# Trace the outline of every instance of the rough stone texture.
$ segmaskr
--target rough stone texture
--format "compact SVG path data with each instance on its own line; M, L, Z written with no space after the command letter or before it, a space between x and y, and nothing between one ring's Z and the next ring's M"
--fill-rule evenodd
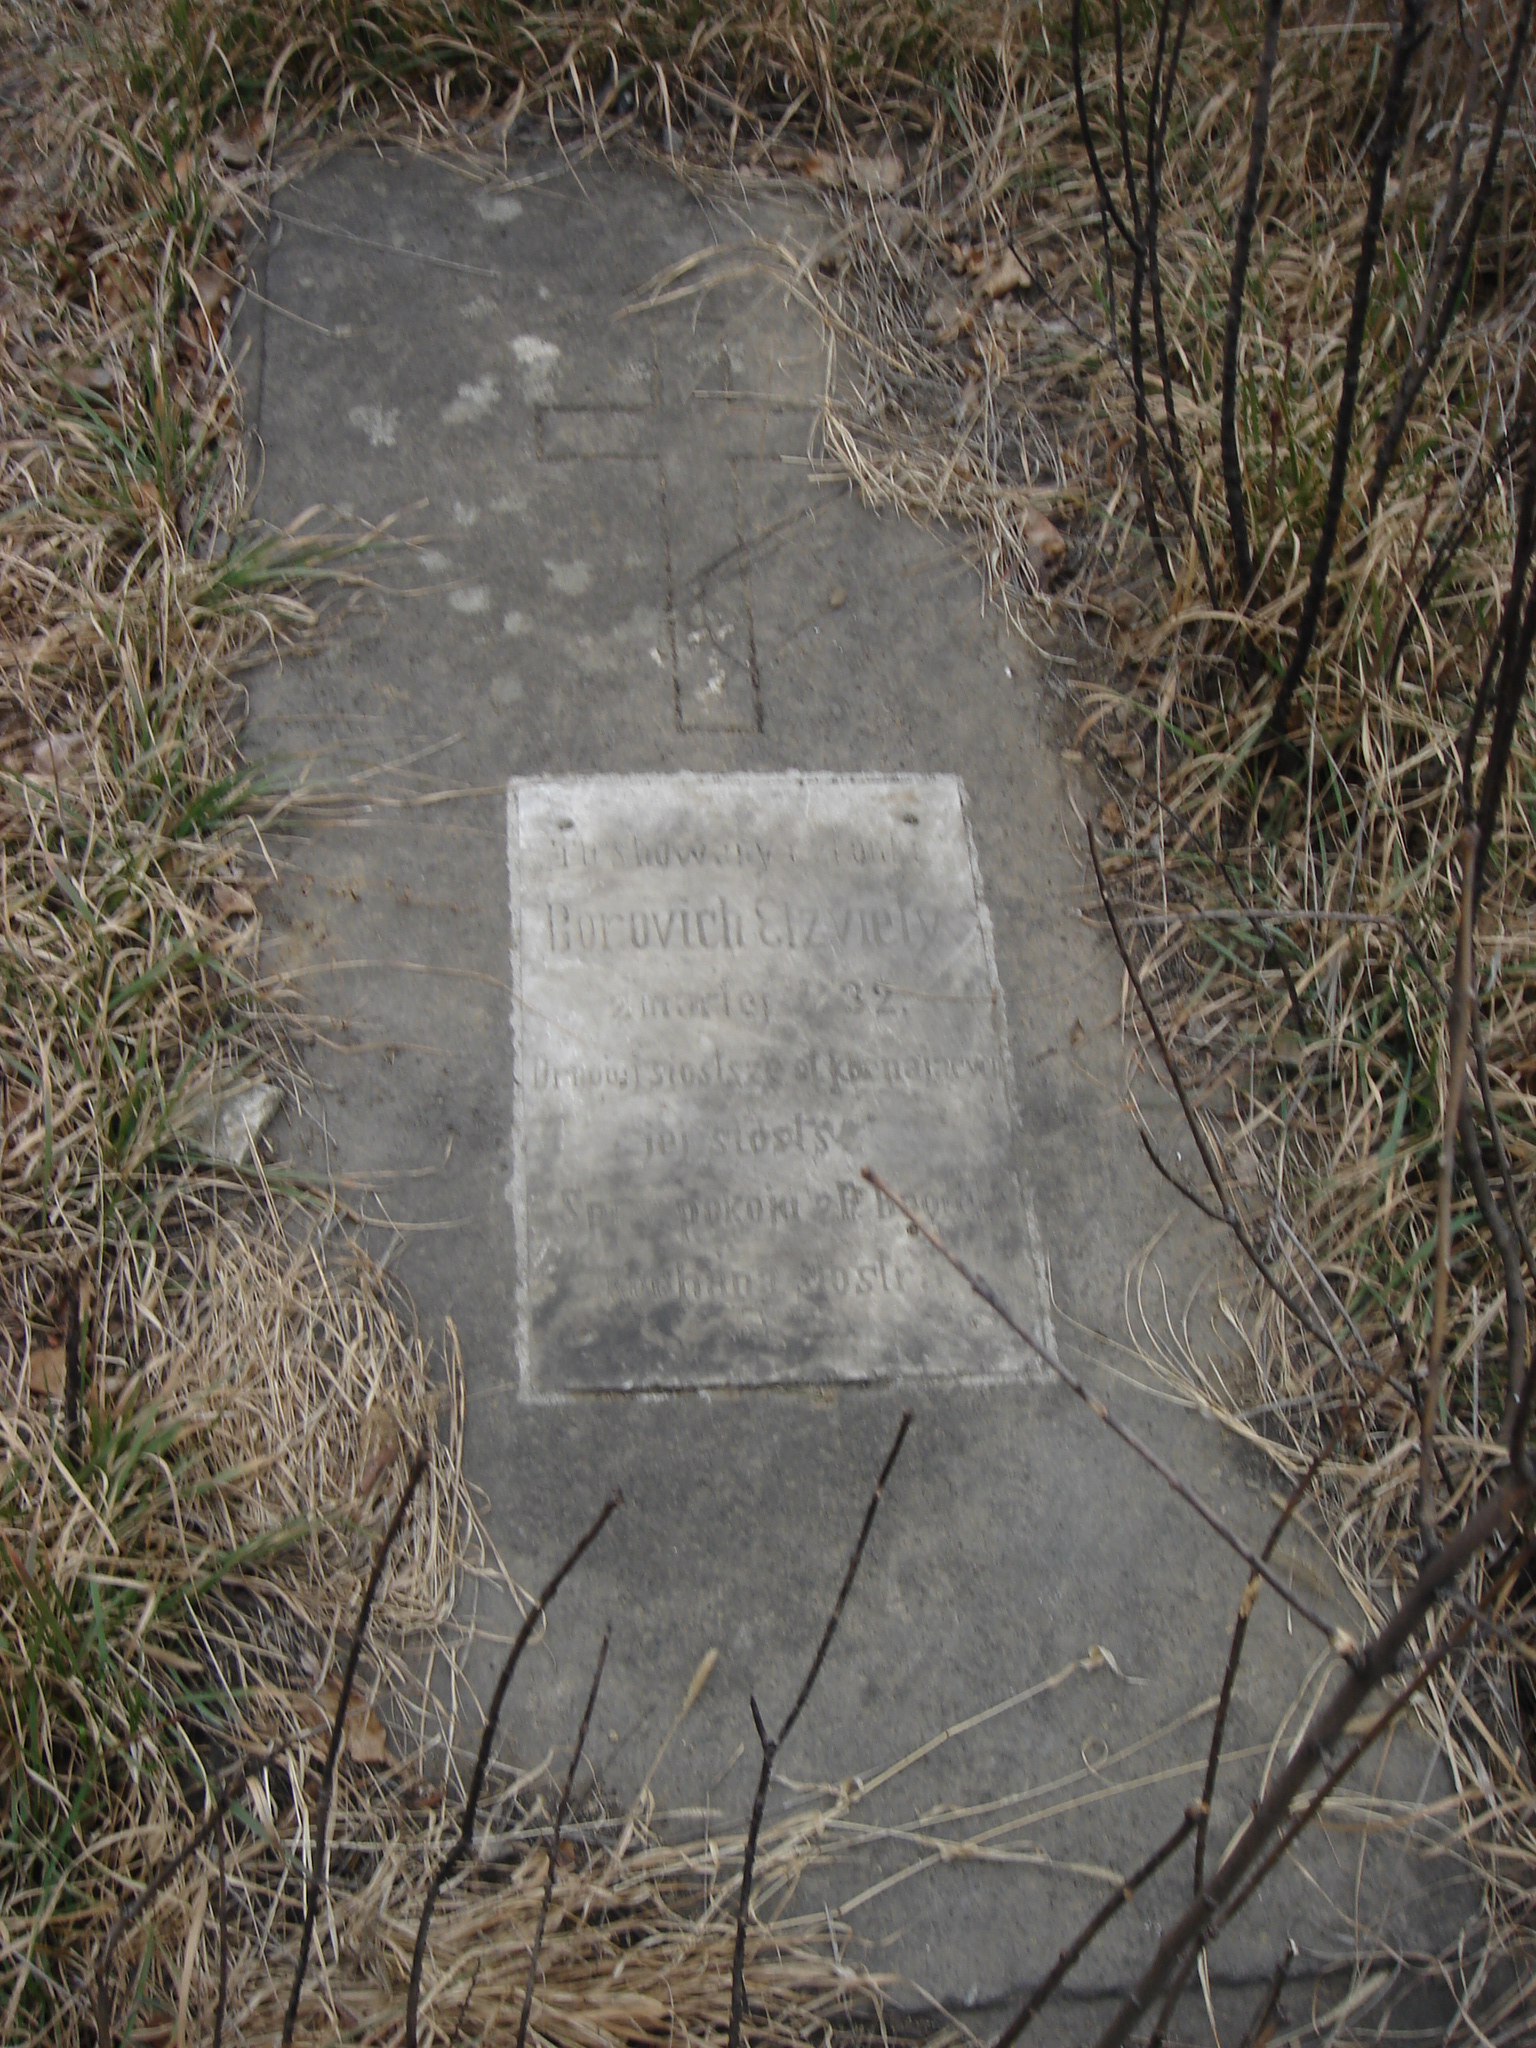
M993 928L1015 1080L1013 1166L1037 1203L1058 1342L1096 1387L1251 1540L1266 1528L1273 1476L1177 1399L1127 1329L1138 1299L1172 1353L1197 1281L1232 1279L1226 1243L1174 1207L1125 1114L1120 967L1083 912L1082 842L1043 677L946 538L870 514L807 465L824 366L819 335L759 282L619 317L655 273L741 231L740 211L623 163L523 161L493 190L459 164L339 154L280 197L258 361L262 513L281 522L316 504L392 526L319 653L255 679L248 751L331 793L272 841L268 952L312 998L311 1103L283 1141L288 1157L362 1195L431 1332L452 1315L464 1350L469 1464L507 1567L535 1585L616 1482L627 1494L622 1518L567 1590L509 1705L507 1742L526 1761L569 1743L602 1623L617 1623L592 1753L610 1799L632 1798L704 1650L719 1646L719 1667L653 1783L660 1803L741 1825L755 1764L748 1691L774 1721L799 1685L901 1405L916 1415L833 1653L782 1764L783 1787L874 1776L945 1729L957 1732L857 1801L833 1835L843 1859L798 1901L842 1906L861 1953L930 1994L984 2000L1032 1977L1195 1793L1244 1567L1058 1384L817 1386L532 1404L518 1400L506 796L513 778L782 771L959 776ZM1345 1822L1319 1833L1212 1958L1215 1979L1258 1978L1291 1934L1308 1969L1349 1951L1356 1917L1410 1950L1454 1927L1469 1904L1454 1871ZM1219 1853L1326 1673L1321 1644L1266 1593L1248 1639L1212 1832ZM1079 1973L1086 1992L1122 1981L1189 1883L1182 1860L1119 1920ZM1279 1554L1299 1591L1342 1621L1355 1620L1317 1545L1300 1533ZM1364 1789L1411 1800L1434 1767L1423 1744L1402 1737ZM1192 1171L1179 1126L1143 1076L1147 1116L1170 1157ZM1026 1264L992 1275L1028 1315L1034 1286ZM1214 1346L1208 1294L1186 1324L1196 1346Z

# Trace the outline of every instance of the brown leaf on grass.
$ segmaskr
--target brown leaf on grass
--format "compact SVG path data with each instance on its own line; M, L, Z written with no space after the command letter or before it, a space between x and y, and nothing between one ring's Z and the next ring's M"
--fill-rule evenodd
M230 272L217 266L208 266L188 275L188 280L200 307L207 316L230 303L235 281Z
M980 275L979 290L982 297L988 300L995 300L1011 292L1026 288L1030 282L1030 274L1009 247Z
M939 342L950 341L969 331L974 321L974 314L961 303L951 292L940 290L931 298L924 315L924 325Z
M55 776L61 781L78 777L83 771L88 751L88 742L85 734L75 731L62 733L46 733L33 744L27 763L27 773L51 781Z
M1019 516L1025 550L1038 573L1049 573L1061 562L1066 552L1066 542L1060 532L1045 515L1030 507L1024 507Z
M214 130L209 139L212 151L228 165L238 168L254 163L262 146L272 131L274 123L271 113L265 113L236 131Z
M362 1699L354 1694L348 1701L343 1730L342 1753L360 1764L386 1764L392 1761L387 1731L378 1714ZM310 1701L326 1731L333 1727L340 1698L340 1681L332 1678L322 1686Z
M245 888L222 882L216 882L211 891L213 907L220 917L225 919L255 915L257 906L254 899Z
M54 1397L62 1393L66 1372L66 1350L63 1344L52 1344L44 1346L33 1346L28 1361L28 1385L30 1394Z
M856 153L843 157L828 151L813 150L800 160L800 172L825 188L836 189L846 185L871 197L888 196L899 190L904 178L904 170L900 160L893 152L885 151L874 157Z

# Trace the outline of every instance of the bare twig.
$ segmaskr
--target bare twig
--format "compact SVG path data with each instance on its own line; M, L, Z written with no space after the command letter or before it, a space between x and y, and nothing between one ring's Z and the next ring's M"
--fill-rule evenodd
M1254 94L1254 107L1246 181L1236 226L1224 330L1220 432L1223 474L1239 602L1246 602L1255 574L1244 501L1241 459L1237 439L1236 412L1239 340L1249 258L1267 147L1272 86L1277 57L1282 0L1267 0L1265 30Z
M1237 2048L1260 2048L1267 2039L1267 2031L1277 2012L1287 1977L1298 1953L1295 1941L1288 1941L1285 1951L1272 1976L1265 1998L1245 2032Z
M1512 1471L1498 1489L1449 1541L1429 1555L1385 1625L1342 1672L1332 1694L1252 1812L1247 1826L1198 1896L1162 1938L1151 1962L1101 2034L1096 2048L1122 2048L1132 2029L1195 1951L1211 1937L1246 1897L1245 1881L1262 1860L1266 1871L1276 1862L1377 1735L1398 1715L1423 1678L1395 1697L1328 1780L1318 1798L1292 1822L1294 1804L1317 1767L1376 1688L1395 1671L1402 1654L1439 1599L1456 1583L1464 1569L1527 1503L1536 1485L1524 1472ZM1439 1661L1444 1645L1430 1656Z
M1358 391L1359 371L1388 174L1394 151L1408 71L1420 44L1424 0L1401 0L1401 14L1394 34L1391 59L1357 264L1350 323L1346 336L1339 407L1335 422L1332 460L1323 516L1293 650L1276 696L1269 728L1276 740L1284 738L1292 699L1307 665L1321 612L1341 514Z
M1460 1110L1460 1134L1462 1151L1478 1207L1500 1257L1504 1275L1506 1341L1506 1396L1500 1433L1506 1440L1513 1423L1528 1362L1528 1327L1520 1249L1515 1234L1500 1212L1482 1160L1481 1148L1470 1100L1464 1095Z
M1339 1656L1352 1661L1360 1652L1348 1632L1328 1622L1295 1594L1258 1554L1242 1541L1214 1508L1202 1499L1156 1452L1112 1414L1105 1405L1014 1317L987 1280L973 1271L932 1228L878 1173L868 1166L861 1168L862 1176L916 1228L1018 1338L1124 1443L1237 1555L1274 1590L1294 1613L1321 1634Z
M775 1759L801 1714L832 1643L863 1554L886 1485L914 1417L906 1409L871 1495L854 1549L811 1665L792 1705L774 1738L768 1736L755 1696L748 1700L761 1749L761 1764L745 1846L734 1942L728 2048L739 2048L745 2004L745 1956L746 1932L756 1851Z
M1162 172L1173 89L1193 0L1182 0L1165 77L1163 64L1170 0L1162 0L1147 123L1147 206L1145 228L1149 296L1167 432L1166 455L1177 494L1198 553L1211 605L1218 609L1219 598L1214 569L1204 531L1199 523L1185 468L1166 327L1157 236L1162 190Z
M1030 1995L1022 2009L997 2038L993 2048L1011 2048L1047 2004L1076 1962L1121 1909L1132 1901L1139 1890L1182 1845L1205 1812L1198 1803L1187 1808L1177 1827L1131 1876L1113 1890L1072 1941L1060 1951L1055 1964Z
M610 1629L605 1629L569 1769L560 1796L552 1828L548 1852L548 1865L530 1957L528 1976L516 2036L516 2048L524 2048L533 2004L537 1967L555 1880L561 1835L590 1726L611 1637Z
M402 1494L376 1552L347 1657L320 1782L310 1864L306 1880L306 1903L298 1957L282 2030L283 2048L290 2048L307 1968L322 1884L321 1869L327 1855L327 1839L335 1773L345 1731L346 1716L372 1608L392 1548L429 1460L429 1447L423 1443L414 1456Z
M1496 98L1483 168L1453 259L1432 265L1410 359L1374 462L1366 493L1367 519L1374 517L1410 413L1436 361L1463 296L1483 218L1496 174L1510 104L1521 70L1533 13L1533 0L1525 0L1516 24L1505 73ZM1453 188L1445 200L1442 232L1449 234L1459 202L1459 192ZM1443 297L1435 305L1435 290L1448 271Z
M466 1799L460 1831L429 1884L418 1924L407 1996L405 2024L405 2048L417 2048L420 1989L427 1940L435 1907L442 1889L467 1854L472 1843L475 1820L505 1697L521 1656L536 1627L564 1581L596 1539L623 1499L617 1490L606 1501L596 1518L564 1559L528 1611L500 1671L487 1715Z
M114 2038L111 1989L107 1973L118 1945L175 1876L213 1838L228 1811L235 1789L250 1777L276 1764L293 1744L285 1741L259 1756L241 1758L225 1774L216 1793L213 1809L180 1849L164 1857L140 1892L120 1909L109 1930L96 1970L96 2023L98 2043L110 2045Z
M1216 1712L1200 1801L1203 1810L1195 1839L1193 1890L1198 1894L1203 1887L1210 1812L1230 1705L1249 1622L1261 1588L1261 1580L1251 1575L1241 1596ZM1334 1424L1295 1484L1270 1532L1262 1554L1267 1561L1348 1426L1348 1410ZM1374 1383L1360 1398L1369 1402L1392 1377L1390 1365L1377 1375Z
M1473 767L1477 744L1491 695L1495 704L1495 726L1475 815L1482 838L1477 880L1479 894L1489 838L1495 827L1517 709L1529 670L1533 624L1536 619L1536 586L1527 604L1527 584L1536 547L1536 403L1529 414L1525 466L1517 514L1509 583L1496 632L1491 641L1461 744L1461 784L1463 823L1473 822Z
M228 1941L228 1910L225 1831L221 1814L216 1832L218 1888L217 1918L219 1943L218 1987L211 2048L221 2048L227 2007L229 1946Z
M1456 1161L1456 1142L1465 1082L1470 999L1477 834L1470 826L1460 839L1463 884L1462 905L1449 1029L1449 1050L1439 1172L1437 1240L1432 1325L1421 1426L1418 1516L1423 1542L1433 1542L1433 1446L1440 1395L1449 1286L1452 1199Z
M1169 1172L1146 1141L1149 1153L1165 1178L1205 1213L1224 1223L1256 1271L1290 1314L1344 1364L1340 1344L1310 1302L1286 1287L1266 1259L1231 1197L1172 1051L1132 958L1106 884L1091 820L1086 831L1097 886L1116 947L1141 1010L1145 1016L1220 1209L1220 1218Z

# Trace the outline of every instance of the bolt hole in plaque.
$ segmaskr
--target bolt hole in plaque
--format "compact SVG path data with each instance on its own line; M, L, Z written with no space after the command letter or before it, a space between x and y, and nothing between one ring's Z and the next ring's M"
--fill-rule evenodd
M1051 1342L1043 1261L1031 1196L1017 1173L1006 1018L961 784L952 776L741 773L515 779L508 792L514 1084L513 1178L517 1271L516 1369L523 1399L928 1379L964 1383L1038 1380L1042 1369L859 1173L868 1162L968 1258L1005 1286L1042 1344Z

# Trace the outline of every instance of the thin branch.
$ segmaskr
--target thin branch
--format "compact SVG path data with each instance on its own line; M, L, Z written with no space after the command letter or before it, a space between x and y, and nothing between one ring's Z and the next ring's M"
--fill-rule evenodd
M176 1875L215 1835L228 1811L237 1786L277 1763L295 1744L286 1740L260 1755L240 1758L223 1776L215 1795L213 1809L181 1848L162 1859L141 1891L121 1907L106 1937L96 1971L96 2017L97 2041L109 2048L113 2038L111 1989L107 1974L118 1944Z
M531 1948L529 1969L516 2037L516 2048L524 2048L533 2002L537 1967L555 1880L561 1835L581 1759L583 1755L611 1637L611 1627L605 1629L569 1769L562 1789L553 1824L548 1852L548 1863L534 1939Z
M855 1578L889 1477L903 1446L913 1418L912 1411L906 1409L873 1490L845 1574L806 1677L775 1738L768 1735L755 1696L748 1699L760 1746L761 1764L745 1846L735 1932L728 2048L739 2048L745 2004L745 1944L755 1859L775 1758L794 1727L806 1703L828 1653Z
M1467 538L1494 481L1500 474L1511 447L1512 431L1507 427L1496 444L1480 453L1469 488L1465 487L1461 505L1436 547L1412 603L1406 606L1391 659L1383 673L1388 689L1394 685L1403 660L1409 636L1430 605L1449 566ZM1465 811L1471 813L1470 783L1465 786Z
M1222 1213L1220 1217L1254 1268L1288 1312L1338 1359L1348 1371L1339 1343L1312 1305L1283 1284L1263 1255L1231 1199L1166 1038L1131 956L1107 887L1091 821L1087 825L1087 837L1098 890L1123 967L1150 1029Z
M405 2048L417 2048L420 1989L427 1939L435 1907L442 1889L471 1848L475 1820L505 1697L521 1656L535 1628L562 1584L596 1539L622 1502L622 1493L616 1490L607 1500L593 1522L564 1559L527 1613L500 1671L486 1719L467 1796L460 1831L429 1884L418 1925L408 1989L405 2023Z
M1230 1705L1246 1638L1249 1621L1261 1588L1260 1579L1251 1575L1241 1596L1217 1707L1200 1798L1202 1813L1196 1836L1193 1888L1197 1895L1203 1888L1210 1812ZM1270 1532L1262 1554L1266 1561L1272 1557L1280 1539L1349 1424L1348 1408L1333 1425L1294 1486ZM1362 1402L1374 1399L1391 1377L1390 1365L1378 1374L1374 1384L1361 1398Z
M1516 24L1506 71L1498 93L1483 168L1450 270L1450 278L1429 333L1416 332L1411 361L1402 381L1372 469L1366 492L1367 518L1374 516L1413 407L1441 350L1463 296L1483 218L1491 192L1502 147L1508 112L1522 65L1533 13L1533 0L1525 0ZM1433 271L1422 310L1427 314L1438 278ZM1448 225L1453 208L1452 196L1448 194L1444 218Z
M1237 2048L1260 2048L1269 2038L1269 2027L1277 2012L1289 1972L1299 1952L1295 1940L1288 1940L1285 1951L1273 1974L1265 1999L1244 2034Z
M1138 1126L1138 1136L1149 1159L1163 1179L1186 1201L1201 1214L1214 1223L1225 1226L1227 1216L1174 1174L1157 1152L1145 1128Z
M291 2048L322 1886L321 1869L326 1856L330 1812L335 1774L345 1728L345 1721L372 1607L392 1548L429 1460L429 1447L424 1443L415 1453L403 1492L376 1552L346 1662L321 1777L310 1866L306 1878L306 1903L300 1946L282 2032L282 2048Z
M1519 685L1514 682L1519 656L1521 617L1536 540L1536 403L1531 407L1525 469L1518 506L1509 583L1496 632L1491 641L1460 748L1463 823L1473 822L1473 766L1477 743L1492 692L1500 702L1511 695L1518 702ZM1498 799L1488 804L1489 779L1496 762L1493 746L1485 769L1483 800L1475 809L1480 820L1487 810L1490 830ZM1507 746L1504 759L1499 765L1499 785L1507 763Z
M1168 24L1169 0L1162 0L1147 124L1147 207L1145 229L1149 289L1155 345L1167 428L1166 453L1175 488L1198 553L1211 605L1219 610L1219 595L1209 548L1203 528L1198 523L1184 462L1165 319L1157 235L1161 198L1161 178L1173 89L1193 0L1182 0L1167 69L1163 75L1164 38Z
M218 1987L211 2048L221 2048L227 2007L229 1947L228 1938L228 1911L225 1832L221 1813L216 1833L218 1882L218 1907L217 1911L219 1946Z
M1272 85L1277 58L1282 0L1267 0L1265 30L1256 82L1246 182L1236 224L1224 330L1220 432L1223 474L1239 601L1245 603L1255 577L1244 499L1241 461L1236 429L1237 363L1243 305L1255 217L1267 148Z
M1392 53L1356 270L1351 317L1345 343L1340 400L1335 423L1332 460L1322 522L1292 654L1275 699L1269 724L1275 739L1283 739L1293 696L1307 665L1320 616L1341 515L1358 391L1360 366L1388 174L1394 150L1408 71L1422 40L1420 29L1424 0L1401 0L1402 12L1393 38Z
M1395 1671L1403 1652L1441 1597L1451 1589L1465 1568L1525 1505L1536 1490L1536 1479L1517 1469L1449 1541L1426 1557L1414 1582L1403 1590L1398 1606L1366 1648L1344 1668L1332 1694L1252 1812L1247 1825L1205 1887L1162 1938L1151 1962L1101 2034L1096 2048L1122 2048L1140 2018L1167 1987L1192 1949L1206 1944L1217 1929L1246 1898L1245 1881L1262 1859L1266 1872L1280 1858L1329 1793L1406 1703L1422 1678L1396 1697L1328 1779L1318 1799L1293 1823L1293 1807L1321 1761L1338 1742L1370 1695Z
M1504 1142L1502 1128L1493 1097L1486 1047L1478 1007L1475 1003L1470 1010L1470 1026L1476 1074L1512 1225L1520 1244L1527 1272L1536 1283L1536 1255L1521 1212L1510 1162Z
M1059 1954L1055 1964L1032 1992L1021 2010L997 2038L992 2048L1011 2048L1043 2009L1077 1961L1108 1924L1187 1839L1203 1812L1197 1803L1187 1808L1177 1827L1131 1876L1114 1889L1077 1935Z
M1087 112L1082 67L1082 0L1073 0L1071 39L1074 93L1080 130L1104 216L1110 221L1130 249L1137 248L1138 238L1130 230L1115 204L1094 142Z
M1264 1560L1235 1534L1219 1513L1190 1488L1157 1453L1124 1424L1012 1315L988 1281L973 1271L913 1208L867 1165L861 1169L862 1177L904 1216L1023 1343L1096 1415L1107 1428L1145 1463L1205 1522L1210 1529L1281 1597L1292 1611L1324 1637L1337 1654L1348 1662L1360 1653L1348 1632L1326 1621L1289 1588Z
M1462 1150L1478 1207L1498 1251L1504 1274L1506 1337L1506 1398L1499 1432L1506 1441L1513 1424L1529 1356L1527 1318L1520 1250L1516 1237L1500 1212L1485 1170L1470 1099L1464 1095L1460 1110L1460 1133Z
M1433 1542L1433 1445L1442 1380L1443 1355L1448 1303L1453 1194L1456 1160L1456 1141L1465 1081L1469 1018L1477 840L1475 828L1467 828L1458 844L1462 862L1463 892L1449 1030L1449 1051L1438 1185L1437 1239L1431 1335L1421 1428L1420 1473L1417 1514L1423 1542Z

